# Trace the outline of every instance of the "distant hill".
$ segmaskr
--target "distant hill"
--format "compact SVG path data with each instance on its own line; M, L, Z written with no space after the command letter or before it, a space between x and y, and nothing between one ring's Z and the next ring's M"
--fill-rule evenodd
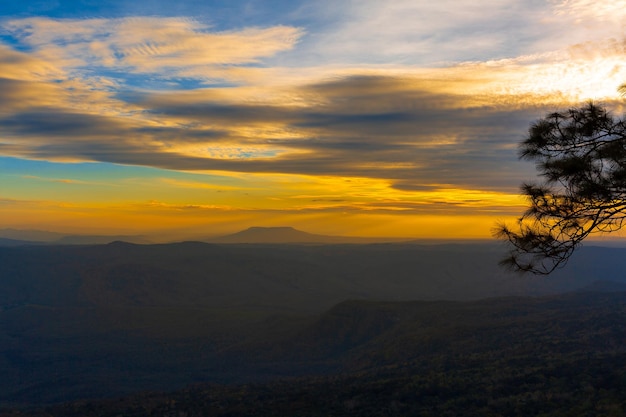
M69 235L57 240L53 243L64 245L78 245L107 244L113 242L119 241L138 244L146 244L153 243L143 236L123 235Z
M0 229L0 238L33 242L53 242L58 240L62 238L67 235L61 233L38 230L24 230L9 228Z
M626 283L612 280L598 280L578 290L582 292L626 292Z
M23 230L8 228L0 229L0 246L12 246L34 244L49 244L72 245L82 245L105 244L115 241L122 241L139 244L153 243L143 236L133 235L69 235L61 233L37 230Z
M251 227L245 230L232 234L206 240L207 242L216 243L241 244L252 243L267 243L280 244L291 243L314 244L361 244L385 242L399 242L407 239L379 238L371 238L323 235L309 233L298 230L292 227Z
M0 246L18 246L34 244L40 243L41 242L37 242L22 240L13 239L5 238L0 237Z
M543 295L575 290L592 285L596 280L611 280L625 285L626 279L622 274L626 249L583 247L565 268L557 271L549 277L519 276L505 272L497 264L504 251L497 245L411 245L405 244L339 245L294 245L288 244L222 245L197 242L150 245L115 242L105 245L48 245L0 247L0 304L36 304L59 307L80 306L87 302L100 306L122 305L127 307L172 306L176 305L221 307L228 308L233 305L248 306L258 311L274 312L288 310L304 312L319 311L345 299L410 300L464 300L506 295Z

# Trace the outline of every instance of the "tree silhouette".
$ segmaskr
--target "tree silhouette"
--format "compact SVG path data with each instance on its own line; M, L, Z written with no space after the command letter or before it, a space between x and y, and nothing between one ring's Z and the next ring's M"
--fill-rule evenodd
M509 255L500 263L517 271L539 274L548 274L566 263L573 252L589 234L596 232L612 232L622 228L626 219L626 120L615 118L603 107L590 102L580 107L550 114L531 125L528 136L520 145L520 158L535 162L543 182L523 184L521 188L524 195L529 199L530 206L518 220L514 229L505 224L498 225L494 235L511 243ZM626 93L626 84L620 87L620 92Z

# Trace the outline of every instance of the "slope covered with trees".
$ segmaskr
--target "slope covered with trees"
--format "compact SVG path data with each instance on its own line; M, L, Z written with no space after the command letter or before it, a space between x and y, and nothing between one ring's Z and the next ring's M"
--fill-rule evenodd
M6 416L151 416L155 415L214 416L250 415L261 416L289 415L312 416L342 415L359 416L413 415L420 416L586 416L590 415L621 416L626 409L626 293L582 293L536 298L502 298L472 302L432 302L382 303L359 301L345 302L287 335L244 343L236 350L224 353L221 366L246 368L249 373L272 370L277 374L289 369L300 369L300 376L265 379L236 384L198 383L171 393L146 392L118 399L82 401L28 410L4 410Z

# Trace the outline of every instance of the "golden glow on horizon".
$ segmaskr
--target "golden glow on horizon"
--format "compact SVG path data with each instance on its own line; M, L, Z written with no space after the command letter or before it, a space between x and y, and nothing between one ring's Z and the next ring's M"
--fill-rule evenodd
M445 237L489 237L494 220L515 218L526 206L516 187L533 170L514 166L516 144L523 136L525 127L546 110L567 107L588 99L607 101L620 109L617 87L626 81L623 33L615 33L603 27L622 27L626 8L584 0L550 1L536 28L559 24L566 33L545 32L547 39L533 39L534 45L517 44L508 57L508 49L496 49L491 60L427 61L423 66L401 56L381 64L363 57L361 64L336 58L298 66L299 50L325 37L288 24L214 31L210 25L187 17L133 17L89 19L19 18L0 22L7 39L13 37L15 47L1 42L0 158L9 156L24 162L23 172L4 174L0 165L0 227L36 228L87 233L196 233L210 235L233 232L251 226L292 226L313 233L360 236ZM352 33L367 39L377 17L358 28L348 24L336 33L356 44L318 45L320 54L362 47ZM93 162L146 169L128 170L113 179L95 172L87 176L66 167L66 163ZM28 171L29 161L47 161L57 166L41 173ZM498 47L497 41L469 31L466 35ZM392 10L372 3L371 7L391 20ZM407 0L400 5L413 13L418 7ZM448 17L461 23L468 17L461 13Z
M391 188L387 181L366 178L306 177L280 174L257 175L247 174L244 188L238 185L220 185L202 181L203 175L195 175L196 180L178 180L165 178L149 181L142 179L145 196L152 195L156 189L165 199L140 201L134 199L130 191L136 190L137 182L128 185L128 190L121 190L126 197L115 202L103 202L99 199L83 197L74 201L48 201L6 200L0 201L0 209L5 220L0 227L27 228L42 228L46 230L87 234L146 234L157 240L210 236L230 233L252 226L291 226L315 233L369 237L444 238L489 238L494 217L511 220L524 204L519 195L485 191L456 189L435 186L429 191L402 191ZM67 187L84 186L69 179L58 182ZM35 177L28 180L36 181L40 180Z
M63 233L90 234L143 234L156 241L209 237L231 233L253 226L291 226L310 233L366 237L439 238L490 238L494 220L493 214L413 214L399 215L391 213L343 211L338 213L333 211L307 211L303 212L260 210L224 210L218 207L178 206L150 203L119 207L111 206L91 206L41 202L21 202L2 208L2 213L10 217L11 223L3 223L1 227L55 231ZM500 220L513 221L515 215L496 217Z

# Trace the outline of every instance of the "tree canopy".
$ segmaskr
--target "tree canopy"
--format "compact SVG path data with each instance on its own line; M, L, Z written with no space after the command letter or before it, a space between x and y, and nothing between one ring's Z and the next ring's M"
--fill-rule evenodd
M549 114L531 125L528 135L520 145L520 158L535 162L543 182L522 184L521 191L529 199L529 207L512 228L506 224L499 225L495 233L496 237L506 240L512 245L509 254L501 263L517 271L547 274L564 265L574 251L589 234L596 232L612 232L622 228L626 219L626 120L615 117L604 107L590 102L580 107Z

